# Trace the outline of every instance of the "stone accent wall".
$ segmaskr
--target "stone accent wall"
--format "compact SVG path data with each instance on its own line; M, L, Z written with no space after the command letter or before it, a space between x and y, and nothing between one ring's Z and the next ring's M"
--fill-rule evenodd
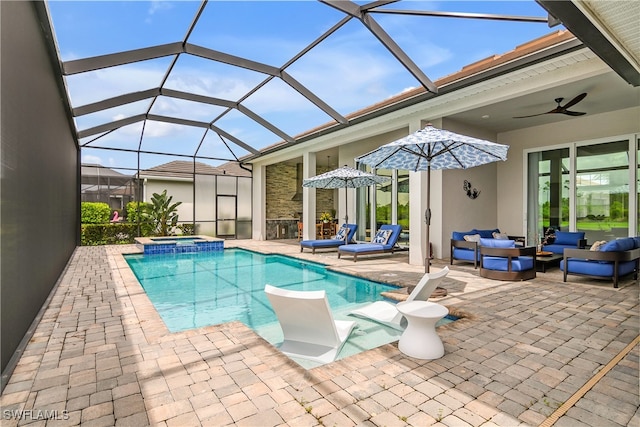
M302 200L298 201L291 200L297 192L302 192L302 188L297 188L297 183L296 179L297 167L295 164L285 163L270 165L266 167L266 219L297 218L297 215L302 212ZM316 217L318 218L322 212L328 211L329 213L334 207L334 190L322 189L316 189L316 206L317 210ZM320 174L330 170L325 166L318 166L316 174Z

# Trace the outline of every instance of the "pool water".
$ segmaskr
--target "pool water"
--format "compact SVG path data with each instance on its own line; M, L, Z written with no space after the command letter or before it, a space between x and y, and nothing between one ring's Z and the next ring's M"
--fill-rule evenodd
M347 315L353 310L374 301L383 300L380 292L393 290L397 287L327 270L323 265L305 261L281 255L266 255L240 249L226 249L222 251L150 255L125 255L126 260L170 331L174 332L233 321L241 321L267 341L276 346L283 341L282 331L264 291L265 284L296 290L326 290L328 301L335 319L356 321L357 325L339 354L339 359L398 340L401 332L369 320ZM292 359L307 369L317 367L318 363L300 359ZM444 318L439 324L454 321Z
M319 264L297 260L293 258L280 255L266 255L240 249L225 249L224 251L146 256L140 255L127 255L126 260L170 331L174 332L232 321L241 321L254 330L277 321L264 292L265 284L295 290L326 290L330 307L335 311L349 311L364 303L382 299L380 292L396 289L396 287L330 271Z

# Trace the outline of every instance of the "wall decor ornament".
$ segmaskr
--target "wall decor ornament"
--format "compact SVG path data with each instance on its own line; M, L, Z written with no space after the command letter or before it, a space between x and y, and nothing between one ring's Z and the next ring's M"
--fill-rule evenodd
M472 187L471 183L467 180L464 180L463 189L466 193L469 198L471 199L475 199L479 196L480 192L481 191L474 188L470 188Z

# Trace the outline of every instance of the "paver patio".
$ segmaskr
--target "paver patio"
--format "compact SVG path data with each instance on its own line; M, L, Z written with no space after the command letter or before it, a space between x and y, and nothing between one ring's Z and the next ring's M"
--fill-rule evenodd
M490 426L538 425L575 426L640 426L639 395L639 283L626 279L617 290L610 283L572 277L564 284L558 272L540 273L534 281L502 282L479 278L472 266L454 265L443 285L449 295L436 301L468 316L438 329L446 350L445 357L434 361L415 360L400 353L395 342L306 372L243 324L236 322L170 334L120 254L137 250L133 246L77 247L1 397L3 426L23 425L144 426L236 425L241 426L401 426L405 425ZM396 284L413 285L421 276L422 267L407 265L407 254L338 261L336 252L300 255L298 245L287 242L227 241L226 246L241 246L265 252L278 252L326 263L339 270ZM445 266L444 261L435 260L434 268Z

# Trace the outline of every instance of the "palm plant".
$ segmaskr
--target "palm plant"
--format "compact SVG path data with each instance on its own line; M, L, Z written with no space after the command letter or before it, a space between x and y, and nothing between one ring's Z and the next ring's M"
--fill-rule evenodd
M150 204L145 206L142 215L147 221L151 223L154 228L154 234L161 236L166 236L173 235L173 231L177 224L178 218L177 207L183 202L176 202L172 204L172 196L167 196L167 190L165 189L161 194L153 193Z

